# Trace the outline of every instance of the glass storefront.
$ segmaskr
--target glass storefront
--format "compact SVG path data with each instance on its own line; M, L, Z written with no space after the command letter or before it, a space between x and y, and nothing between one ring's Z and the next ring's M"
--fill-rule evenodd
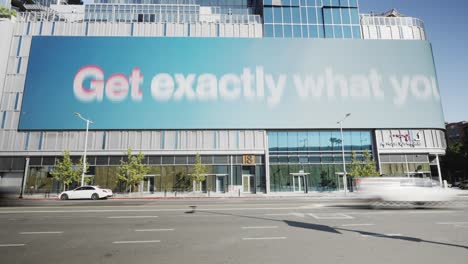
M261 193L266 191L266 179L263 161L264 157L259 155L255 157L255 164L246 166L242 164L242 156L237 155L231 156L221 156L202 156L202 162L206 168L206 179L197 189L204 192L232 192L240 190L243 192L244 176L249 174L249 189L244 192ZM193 188L193 183L190 176L194 168L195 156L146 156L145 161L150 169L141 183L135 191L144 192L158 192L162 193L169 192L191 192ZM92 156L87 160L90 165L87 175L89 175L91 185L98 185L102 187L111 189L115 192L125 192L126 186L118 181L117 173L120 160L126 158L123 156ZM30 167L26 185L27 191L32 185L34 193L57 193L63 190L63 185L55 181L49 172L53 170L54 160L62 157L36 157L32 159L33 163ZM75 183L68 188L74 188L80 183ZM72 160L79 160L79 157L72 157Z
M297 192L320 191L331 191L343 188L342 180L343 162L342 142L344 141L344 152L346 163L346 169L349 173L352 152L355 152L357 158L362 160L364 151L369 151L373 156L373 140L371 135L371 131L344 131L342 140L340 130L331 131L272 131L268 132L269 151L270 161L270 190L273 192Z

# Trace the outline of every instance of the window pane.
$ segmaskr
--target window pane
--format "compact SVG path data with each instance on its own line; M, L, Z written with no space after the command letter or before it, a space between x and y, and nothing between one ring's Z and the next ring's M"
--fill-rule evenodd
M282 151L286 151L287 149L288 141L287 132L278 132L278 150Z
M341 133L339 132L333 132L331 138L330 137L330 142L332 146L332 150L336 151L340 151L341 149L341 141L342 143L341 137Z
M309 150L315 151L319 151L320 149L320 136L319 132L308 132L308 142Z
M302 25L302 36L303 38L307 38L309 37L308 32L308 28L305 24L303 27Z
M332 24L332 13L330 8L323 8L323 12L324 22L326 24Z
M283 23L287 24L291 23L291 8L287 7L288 8L283 8ZM285 35L286 37L286 33L285 31Z
M292 37L292 29L291 25L285 25L284 28L284 36L285 38L289 38Z
M334 32L335 38L343 38L342 26L334 26Z
M339 8L335 8L332 10L333 20L333 24L342 24L341 17L340 9Z
M361 30L359 26L354 26L352 27L353 33L353 38L361 38Z
M274 7L273 9L274 13L273 11L274 19L275 23L282 23L282 14L281 7Z
M274 36L273 31L273 25L269 24L264 26L265 28L265 37L272 37Z
M347 26L343 26L343 37L346 38L352 38L352 36L351 27Z
M317 26L315 25L311 26L308 26L309 32L309 37L312 38L317 38L318 36Z
M297 151L298 149L298 133L296 132L288 132L288 150L291 151Z
M293 11L292 12L292 17L293 23L295 23L299 24L300 22L300 15L299 8L295 7L290 9Z
M354 24L359 24L359 16L357 8L352 8L350 9L351 15L351 23Z
M320 134L320 144L321 150L331 150L331 143L330 139L332 138L332 133L329 131L322 131L324 132L319 132Z
M342 24L350 24L351 22L350 17L350 13L349 8L341 8L341 14L342 20Z
M275 37L278 38L278 37L281 38L283 37L283 30L281 25L276 25L274 26L275 32Z
M301 38L301 26L297 25L296 25L294 26L293 27L293 37L297 38Z
M362 148L364 150L371 150L371 137L370 132L361 132L361 136Z
M301 14L301 23L303 24L307 24L307 9L305 8L300 8Z
M264 10L264 21L265 23L269 23L273 22L273 8L269 7L265 7Z
M309 150L308 149L308 133L306 132L298 132L298 150L303 151Z
M277 151L278 149L278 133L276 132L269 132L268 134L268 138L269 150L272 151Z
M332 38L334 37L333 32L333 27L331 26L325 26L325 37L328 38Z
M317 21L316 8L308 8L307 13L308 20L308 24L317 24ZM322 21L319 22L322 23Z

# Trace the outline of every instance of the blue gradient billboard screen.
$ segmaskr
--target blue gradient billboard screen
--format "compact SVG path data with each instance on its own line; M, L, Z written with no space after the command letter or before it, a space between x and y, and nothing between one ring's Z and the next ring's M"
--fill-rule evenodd
M336 121L349 112L353 114L346 122L346 128L444 128L444 122L430 43L423 41L320 40L304 39L274 39L111 37L65 37L35 36L32 40L19 126L19 130L42 130L83 129L83 123L72 115L75 111L94 121L91 129L203 129L336 128Z

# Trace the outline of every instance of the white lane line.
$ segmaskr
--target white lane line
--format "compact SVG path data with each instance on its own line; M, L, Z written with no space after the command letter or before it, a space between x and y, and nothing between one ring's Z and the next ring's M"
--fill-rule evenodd
M343 219L353 219L354 217L341 213L327 213L315 214L309 213L308 215L313 217L316 219L338 219L336 220Z
M288 216L292 215L289 213L285 213L287 214L264 214L267 216Z
M0 244L0 247L14 247L25 246L25 244Z
M111 243L116 244L128 244L145 243L158 243L161 241L159 240L147 240L145 241L115 241Z
M468 222L439 222L435 224L444 225L455 225L464 224L468 224Z
M257 237L253 238L242 238L242 240L279 240L286 239L286 237Z
M271 229L278 228L278 226L246 226L242 227L242 229Z
M340 226L347 227L362 226L373 226L376 224L344 224Z
M113 219L124 219L139 218L156 218L159 216L111 216L106 218Z
M31 234L61 234L65 232L61 231L43 231L45 232L40 231L38 232L21 232L18 234L24 234L22 235Z
M363 237L389 237L398 236L402 236L402 234L384 234L380 235L376 234L377 235L360 235Z
M173 231L176 229L136 229L135 232L152 232L167 231Z

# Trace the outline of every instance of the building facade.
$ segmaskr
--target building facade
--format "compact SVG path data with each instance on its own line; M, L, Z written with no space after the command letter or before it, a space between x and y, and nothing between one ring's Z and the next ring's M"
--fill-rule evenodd
M398 39L415 39L414 43L390 40L381 26L399 27L401 22L360 14L357 0L304 0L270 1L230 0L223 1L171 0L103 0L81 6L45 4L18 15L17 21L2 21L0 31L6 38L0 42L1 73L0 78L0 176L19 188L32 185L37 192L58 192L61 187L49 174L65 149L69 150L75 163L80 159L87 141L88 175L94 184L111 188L116 192L124 190L117 180L117 169L128 148L143 153L151 170L140 185L141 192L192 191L190 176L198 153L207 167L207 179L201 188L206 191L259 193L280 192L304 192L342 189L343 161L349 171L353 152L359 160L368 152L376 159L378 172L385 175L439 177L438 156L445 154L444 124L430 45L425 39L424 26L419 20L404 17ZM87 135L82 121L73 116L74 111L94 121ZM343 135L337 123L347 112L352 115L343 122ZM405 27L411 27L413 34L410 38Z

